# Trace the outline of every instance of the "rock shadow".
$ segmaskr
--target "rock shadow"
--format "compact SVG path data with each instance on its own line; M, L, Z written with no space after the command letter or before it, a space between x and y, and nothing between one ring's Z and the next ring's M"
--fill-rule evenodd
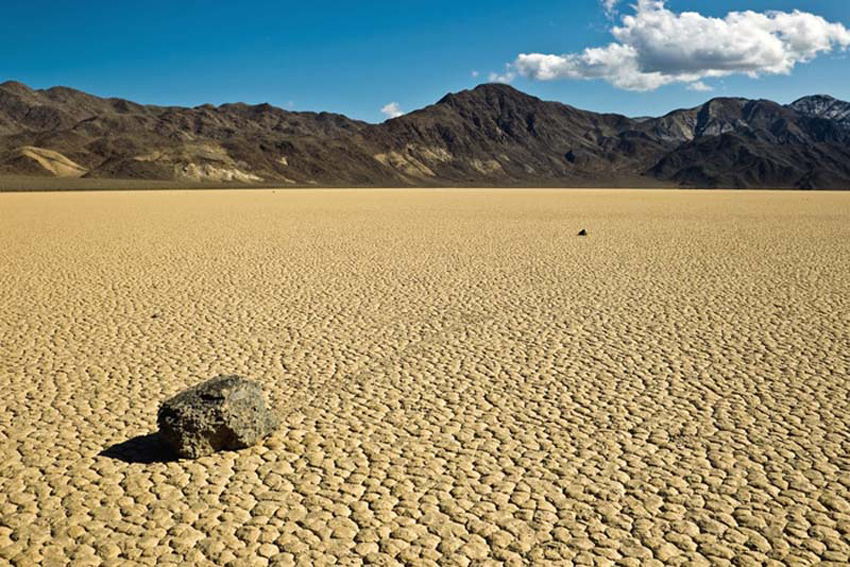
M179 460L176 452L166 444L158 433L141 435L111 446L102 451L99 455L133 464L141 464L164 463Z

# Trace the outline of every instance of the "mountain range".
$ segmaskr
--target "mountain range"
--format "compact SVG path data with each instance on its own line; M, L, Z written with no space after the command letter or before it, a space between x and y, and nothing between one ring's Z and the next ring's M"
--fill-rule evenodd
M824 95L805 97L787 106L767 100L715 98L698 107L673 111L664 116L637 118L584 111L561 103L544 101L503 84L487 84L447 96L427 107L377 125L330 113L291 112L266 104L201 105L193 108L150 106L115 98L101 98L62 86L39 90L11 81L0 84L0 175L119 179L304 186L657 186L755 188L850 189L850 104Z

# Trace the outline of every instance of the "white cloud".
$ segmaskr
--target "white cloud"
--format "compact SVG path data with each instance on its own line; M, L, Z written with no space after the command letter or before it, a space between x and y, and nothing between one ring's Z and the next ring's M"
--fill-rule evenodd
M654 90L664 85L679 82L693 85L707 78L744 74L754 77L764 74L789 74L797 64L808 62L820 55L850 47L850 30L840 23L832 23L819 16L797 10L790 12L731 12L722 18L707 17L695 12L676 13L668 9L664 0L638 0L634 15L623 16L621 24L610 29L615 41L606 46L589 48L579 53L557 55L536 53L520 54L505 75L517 74L537 80L578 79L603 79L619 88L638 91ZM616 8L617 2L602 1L604 7ZM709 86L702 82L698 89Z
M381 112L390 119L399 117L404 114L400 106L397 102L390 102L381 108Z
M513 69L513 65L509 65L505 72L500 74L500 73L491 72L488 78L490 83L503 83L507 84L512 82L516 77L516 73Z
M617 13L617 6L620 0L600 0L600 2L606 15L610 18L613 18Z
M713 87L701 81L697 81L688 84L686 88L692 91L705 92L714 91Z
M473 78L477 78L480 76L480 72L476 70L472 70L474 71L471 71L471 77Z

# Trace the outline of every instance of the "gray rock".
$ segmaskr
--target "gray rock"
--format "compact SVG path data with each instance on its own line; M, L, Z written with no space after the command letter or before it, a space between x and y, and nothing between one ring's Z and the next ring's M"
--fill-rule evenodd
M182 457L197 458L217 451L243 449L256 444L275 430L279 424L277 417L267 407L261 387L256 383L237 376L219 376L184 391L162 403L158 413L158 424L161 437Z

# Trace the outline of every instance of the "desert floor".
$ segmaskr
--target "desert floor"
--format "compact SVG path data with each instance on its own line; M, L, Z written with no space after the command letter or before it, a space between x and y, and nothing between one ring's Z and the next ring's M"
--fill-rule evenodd
M158 564L440 564L729 565L845 563L850 559L850 193L500 190L260 191L0 194L0 561L21 565ZM168 460L153 436L158 403L178 390L221 373L238 373L262 383L285 425L260 447L187 461Z

